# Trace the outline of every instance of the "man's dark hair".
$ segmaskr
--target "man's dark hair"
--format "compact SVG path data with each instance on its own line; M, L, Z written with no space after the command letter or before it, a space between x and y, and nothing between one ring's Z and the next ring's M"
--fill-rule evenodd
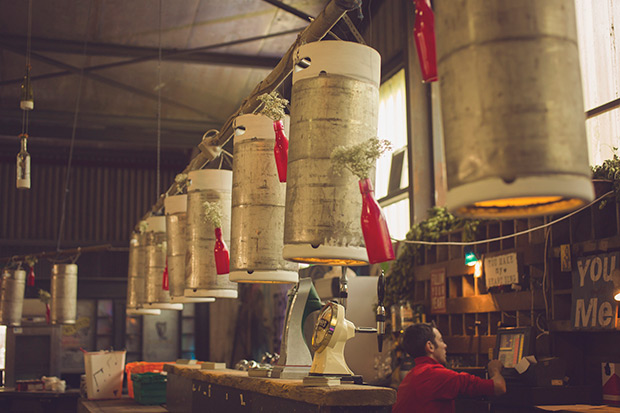
M409 326L405 331L403 337L402 346L409 355L414 358L425 356L427 355L425 347L427 342L430 341L436 346L434 327L429 324L422 323Z

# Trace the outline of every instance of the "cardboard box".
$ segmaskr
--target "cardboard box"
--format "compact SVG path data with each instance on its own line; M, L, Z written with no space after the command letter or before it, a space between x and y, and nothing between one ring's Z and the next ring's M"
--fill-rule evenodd
M84 353L84 357L86 377L86 389L89 400L98 399L108 399L121 398L122 394L122 388L126 351L101 351L99 352L90 352Z

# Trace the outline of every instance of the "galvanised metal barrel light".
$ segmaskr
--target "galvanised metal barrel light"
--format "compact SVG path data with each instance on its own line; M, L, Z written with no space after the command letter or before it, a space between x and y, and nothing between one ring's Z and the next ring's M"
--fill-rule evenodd
M575 6L573 0L531 0L515 1L493 0L438 0L434 2L438 52L438 69L442 108L448 190L447 207L456 214L487 218L510 218L559 213L574 209L594 199L589 166L575 19Z

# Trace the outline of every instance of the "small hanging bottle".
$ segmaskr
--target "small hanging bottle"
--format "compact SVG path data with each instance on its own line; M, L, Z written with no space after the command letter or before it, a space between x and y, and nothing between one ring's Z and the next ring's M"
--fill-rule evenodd
M219 228L215 228L215 241L214 252L216 267L216 271L218 275L229 274L229 252L227 247L222 237L222 229L218 227Z
M429 4L429 0L414 0L415 8L414 39L421 69L423 82L433 82L438 80L436 56L436 46L435 31L434 14Z
M26 134L19 135L21 146L21 151L17 154L16 163L16 185L17 189L30 189L31 185L30 176L30 156L27 150L27 141L28 135Z
M371 180L367 178L359 181L359 186L362 197L362 202L361 225L370 265L373 264L393 260L395 256L386 220L381 208L374 197L374 191Z
M163 271L163 274L162 289L166 291L169 291L169 276L168 263L168 259L166 256L165 267Z
M24 80L21 86L20 97L20 106L21 110L34 110L34 102L32 84L31 86L30 69L31 69L28 64L26 67L26 73L24 77Z
M281 183L285 183L287 178L288 147L289 143L287 138L284 132L284 125L281 119L273 123L275 134L275 141L274 152L278 174L279 180Z

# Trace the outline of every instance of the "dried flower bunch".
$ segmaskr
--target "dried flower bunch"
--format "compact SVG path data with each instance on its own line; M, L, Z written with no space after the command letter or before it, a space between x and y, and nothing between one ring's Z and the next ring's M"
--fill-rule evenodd
M51 300L51 295L49 292L42 289L39 289L38 292L38 296L39 300L43 302L45 304L49 304Z
M377 138L372 138L367 141L359 144L347 147L343 146L336 147L331 154L331 161L339 173L345 167L361 180L368 178L372 169L375 165L376 161L382 154L391 149L391 143L386 140L381 140Z
M141 233L141 234L146 232L148 227L148 222L145 220L143 220L139 222L138 227L138 232Z
M184 174L182 173L176 175L174 180L177 185L177 194L179 194L183 193L187 184L188 178L188 174Z
M34 266L38 261L38 259L34 256L26 256L25 258L25 262L27 263L29 267L34 267Z
M287 99L281 98L277 91L273 90L271 93L258 96L258 100L262 101L263 107L260 112L260 113L270 118L274 121L281 120L285 115L284 108L288 105L289 101Z
M221 228L222 210L221 206L219 202L213 202L205 201L203 204L205 215L205 222L212 224L214 228Z

